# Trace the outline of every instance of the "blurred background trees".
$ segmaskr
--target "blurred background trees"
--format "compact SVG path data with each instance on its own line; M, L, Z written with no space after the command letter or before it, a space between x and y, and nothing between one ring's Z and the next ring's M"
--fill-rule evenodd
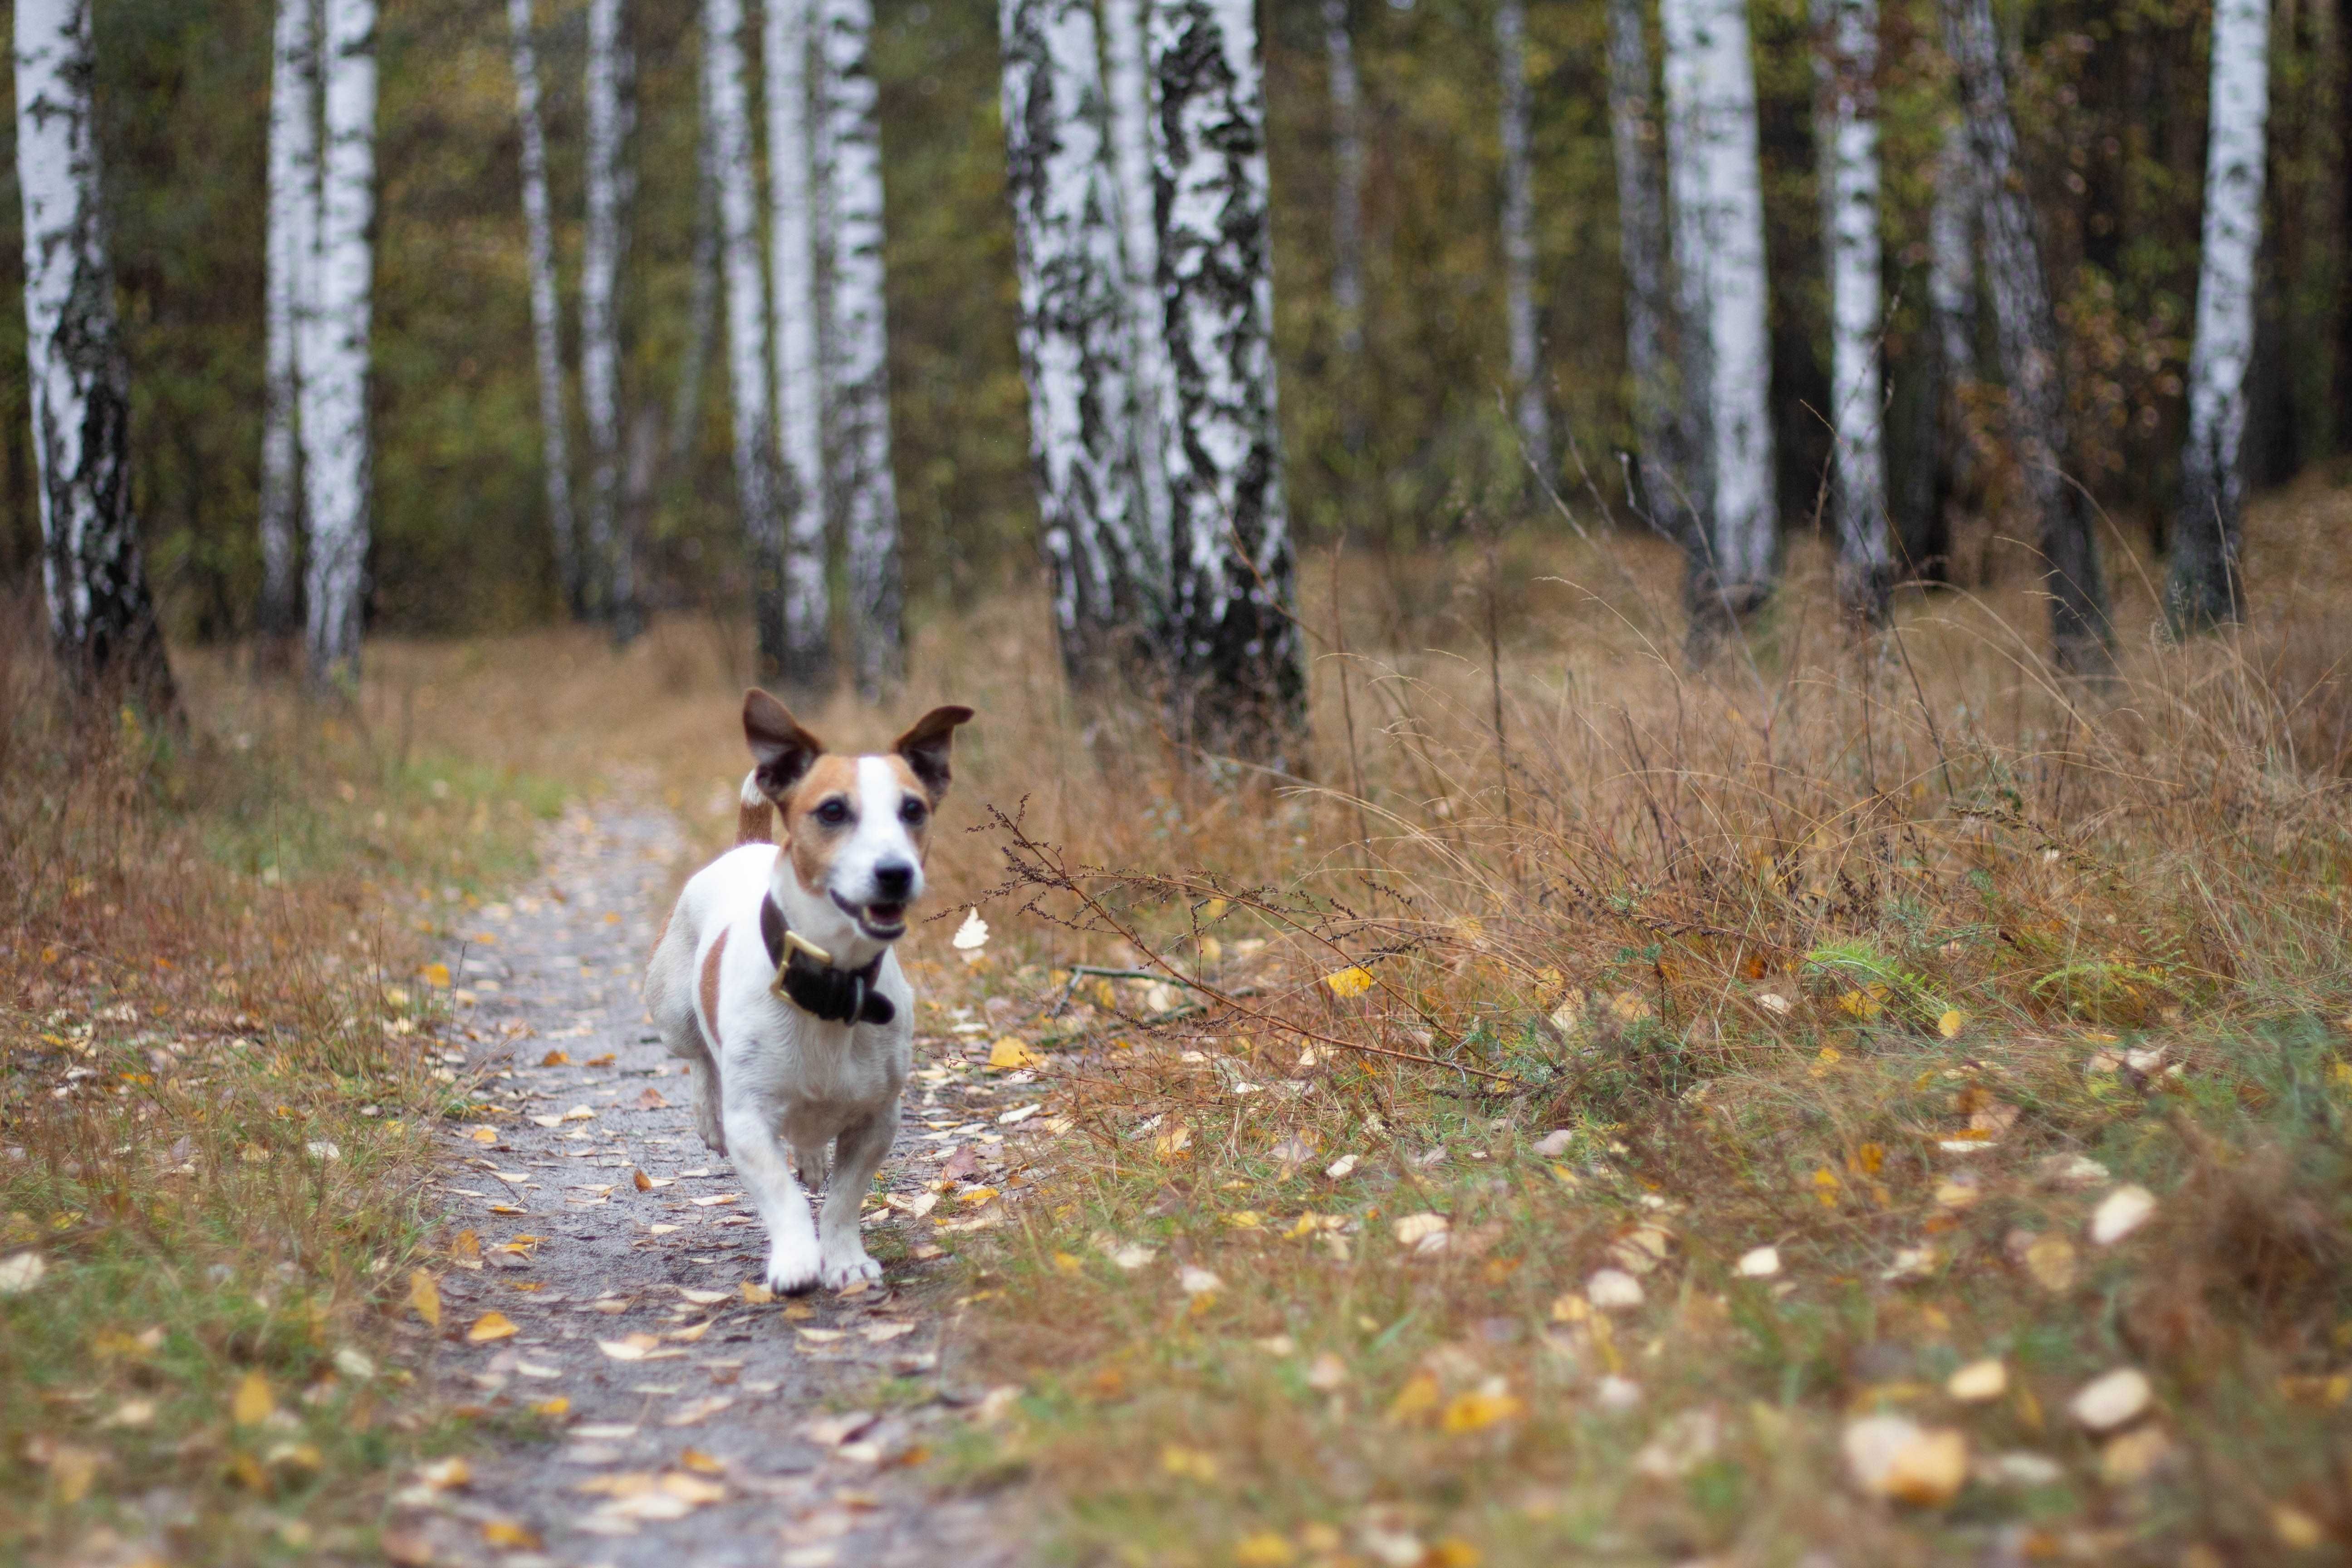
M1689 363L1668 276L1646 282L1614 119L1643 123L1622 62L1646 49L1656 157L1672 150L1674 47L1747 32L1698 82L1696 131L1739 109L1738 59L1749 71L1761 298L1746 297L1741 375L1769 371L1761 431L1747 431L1738 583L1769 582L1773 533L1834 527L1846 494L1823 506L1841 411L1823 178L1851 165L1822 136L1872 108L1877 132L1884 480L1899 573L2018 570L2046 504L2000 386L2017 380L1997 289L1967 276L1974 204L1954 200L1958 98L1940 0L1881 0L1869 102L1823 114L1823 36L1868 6L1668 0L1668 16L1619 1L1458 0L1273 0L1260 11L1283 498L1295 541L1406 551L1545 516L1526 481L1522 381L1539 396L1553 482L1571 508L1634 525L1625 476L1639 472L1654 518L1689 386L1649 387ZM341 658L346 623L429 632L508 626L564 613L530 313L530 270L509 17L453 0L386 0L374 20L373 216L325 199L320 217L373 247L363 442L353 406L329 406L319 439L367 567L312 562L313 645ZM878 266L831 272L879 331L832 347L837 388L887 391L825 421L837 473L826 549L781 525L830 587L825 646L870 683L888 679L897 584L910 613L1042 571L1003 133L998 7L982 0L877 0L867 31L856 5L811 5L808 25L852 89L812 104L814 137L879 151L854 196ZM97 129L131 395L132 502L165 627L178 638L223 638L285 624L263 545L287 491L263 428L278 399L269 258L274 4L95 0ZM635 548L632 598L649 607L747 605L758 576L738 500L726 353L712 346L714 223L702 176L704 16L737 7L539 0L531 10L560 321L609 338L609 369L572 354L562 365L568 490ZM2210 506L2184 489L2183 457L2237 417L2221 399L2192 446L2189 376L2207 234L2213 8L2200 0L2035 0L1988 9L2014 143L2017 205L2039 249L2056 374L2034 417L2063 416L2065 468L2112 528L2160 547ZM2241 474L2256 487L2352 452L2352 160L2347 160L2347 27L2338 0L2287 0L2268 11L2266 124L2256 158L2227 164L2257 216L2246 249ZM0 572L30 572L40 554L22 313L0 321ZM1513 353L1509 60L1524 70L1530 299L1538 374L1522 377ZM745 135L721 154L776 198L761 102L765 7L740 7ZM20 191L0 196L0 290L24 286ZM1101 16L1108 84L1140 47L1141 6ZM1134 181L1133 108L1110 90L1105 135L1117 184ZM772 405L755 446L771 467L808 444ZM1721 466L1693 447L1675 488L1711 505ZM604 108L593 106L594 48L627 61ZM1638 306L1645 296L1662 362L1644 372ZM337 158L330 85L320 124L329 182ZM782 319L751 349L764 364L782 357ZM2200 457L2194 496L2233 495Z

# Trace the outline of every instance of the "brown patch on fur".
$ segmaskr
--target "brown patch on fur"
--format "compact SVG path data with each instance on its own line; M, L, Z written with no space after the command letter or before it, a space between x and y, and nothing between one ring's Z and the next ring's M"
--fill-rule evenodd
M856 758L827 753L817 758L793 790L786 802L785 848L803 889L820 889L826 885L824 871L837 838L851 830L848 824L835 828L814 820L813 809L835 794L846 795L853 809L856 806Z
M716 1016L719 994L721 962L729 932L727 929L721 929L703 962L699 980L699 998L706 1027L710 1037L710 1044L715 1049L720 1043Z
M740 847L748 844L772 842L771 828L771 805L763 800L756 805L747 802L739 804L739 819L734 845Z

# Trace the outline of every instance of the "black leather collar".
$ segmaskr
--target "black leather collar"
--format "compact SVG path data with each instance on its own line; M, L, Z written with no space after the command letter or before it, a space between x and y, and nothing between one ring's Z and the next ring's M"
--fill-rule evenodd
M777 973L771 990L823 1021L886 1024L895 1019L896 1006L874 989L884 955L879 954L859 969L846 970L820 963L796 945L787 952L788 923L772 894L764 895L761 911L761 930L768 955Z

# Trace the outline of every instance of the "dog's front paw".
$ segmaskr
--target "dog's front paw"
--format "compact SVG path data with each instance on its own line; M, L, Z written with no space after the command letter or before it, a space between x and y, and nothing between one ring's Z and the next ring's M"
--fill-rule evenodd
M825 1261L822 1269L822 1282L828 1289L840 1290L857 1281L880 1282L883 1273L882 1267L861 1249L852 1257Z
M821 1269L817 1250L813 1243L795 1246L779 1243L772 1247L767 1265L766 1282L769 1289L778 1295L798 1295L806 1293L817 1286L822 1273L824 1284L834 1284L830 1269Z

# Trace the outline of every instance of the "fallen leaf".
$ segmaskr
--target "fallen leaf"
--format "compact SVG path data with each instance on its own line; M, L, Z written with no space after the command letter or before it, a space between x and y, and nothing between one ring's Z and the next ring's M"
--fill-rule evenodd
M951 948L961 952L974 952L983 947L989 939L990 927L979 915L976 907L972 907L951 938Z
M1181 1268L1179 1272L1180 1288L1185 1295L1195 1297L1214 1292L1222 1288L1223 1282L1219 1277L1209 1270L1188 1265Z
M1324 1173L1328 1179L1336 1181L1344 1179L1352 1173L1360 1162L1360 1156L1353 1152L1340 1157L1326 1167Z
M1955 1429L1928 1429L1902 1415L1874 1415L1849 1423L1842 1438L1842 1447L1856 1483L1867 1493L1922 1506L1941 1506L1956 1495L1968 1475L1968 1449L1966 1435Z
M432 1275L421 1269L412 1271L409 1298L412 1308L429 1327L437 1330L441 1321L440 1299L436 1282Z
M1526 1413L1525 1402L1507 1393L1475 1391L1460 1394L1446 1404L1439 1418L1440 1429L1450 1434L1461 1434L1477 1431L1504 1421L1517 1418Z
M2075 1279L2076 1253L2071 1243L2054 1231L2036 1237L2025 1248L2024 1260L2027 1270L2044 1289L2053 1294L2061 1294L2070 1290Z
M446 963L436 962L423 966L418 972L419 975L429 985L438 988L448 988L452 983L452 974Z
M992 1069L1008 1070L1044 1066L1045 1060L1024 1041L1015 1036L1004 1036L996 1040L992 1047L986 1065Z
M1330 1393L1344 1387L1348 1381L1348 1372L1344 1362L1335 1353L1328 1352L1318 1354L1311 1363L1307 1373L1307 1381L1309 1386L1320 1392Z
M256 1426L267 1420L276 1408L273 1392L267 1377L257 1369L248 1371L238 1384L232 1400L231 1411L233 1422L238 1426Z
M2000 1357L1990 1357L1970 1363L1953 1373L1947 1382L1946 1390L1949 1397L1964 1403L1983 1403L2000 1397L2008 1388L2008 1378L2004 1362Z
M1043 1102L1031 1102L1005 1111L997 1117L999 1125L1014 1125L1036 1114L1043 1110Z
M1409 1378L1391 1403L1384 1418L1390 1425L1402 1425L1417 1419L1438 1407L1440 1401L1440 1388L1434 1374L1423 1369Z
M1115 1247L1105 1254L1118 1268L1131 1272L1148 1266L1156 1256L1155 1249L1139 1243L1129 1243Z
M47 1260L41 1253L22 1250L0 1259L0 1297L10 1297L26 1293L38 1284L47 1270Z
M1163 1160L1172 1159L1183 1153L1191 1146L1192 1135L1189 1127L1180 1124L1158 1135L1155 1141L1154 1151L1157 1157Z
M553 1419L562 1418L570 1413L570 1403L568 1397L558 1395L531 1404L529 1407L531 1413L545 1418Z
M1374 978L1370 971L1360 966L1350 966L1322 977L1323 983L1336 997L1349 998L1360 995L1369 991L1374 984Z
M501 1312L491 1310L484 1313L468 1328L466 1337L470 1342L482 1343L510 1338L520 1333L519 1328Z
M612 1359L627 1362L640 1361L659 1345L659 1339L651 1333L635 1332L616 1341L597 1341L601 1352Z
M642 1169L633 1171L632 1183L635 1189L639 1192L646 1192L654 1190L654 1182Z
M1952 1039L1957 1037L1966 1025L1965 1016L1958 1009L1948 1009L1941 1014L1937 1021L1938 1033L1946 1039Z
M561 1114L558 1121L581 1121L595 1120L597 1113L584 1103L572 1107Z
M1450 1226L1450 1217L1440 1214L1423 1212L1399 1217L1392 1224L1393 1236L1400 1245L1418 1251L1432 1252L1442 1249Z
M735 1403L732 1395L710 1394L692 1401L663 1418L663 1426L675 1428L696 1425L730 1407Z
M550 1068L570 1064L572 1059L566 1051L560 1049L551 1049L542 1057L540 1065L544 1068Z
M2147 1479L2170 1455L2172 1443L2161 1426L2152 1423L2122 1434L2108 1441L2101 1450L2100 1473L2102 1480L2112 1486L2129 1485Z
M2090 1224L2090 1238L2095 1246L2109 1246L2135 1231L2154 1214L2157 1205L2153 1194L2141 1185L2126 1184L2113 1190L2096 1206Z
M1601 1268L1590 1277L1586 1288L1586 1299L1594 1309L1606 1311L1626 1310L1643 1305L1645 1292L1639 1281L1631 1274L1617 1268Z
M647 1086L641 1093L636 1102L640 1109L656 1109L666 1108L670 1104L655 1087Z
M2081 1388L2069 1402L2068 1409L2077 1422L2093 1432L2107 1432L2121 1426L2141 1415L2152 1402L2152 1388L2144 1373L2135 1368L2124 1367L2109 1372Z
M1267 1530L1250 1535L1237 1541L1232 1550L1231 1558L1236 1568L1286 1568L1297 1560L1297 1552L1286 1537Z
M416 1473L418 1480L434 1489L446 1490L462 1489L469 1485L472 1479L469 1463L462 1457L455 1456L420 1466Z
M689 1200L694 1206L714 1206L730 1204L738 1201L740 1195L737 1194L729 1193L700 1196Z
M710 1476L724 1476L725 1464L717 1458L691 1447L681 1449L677 1462L683 1468L695 1473Z
M1741 1278L1757 1279L1771 1278L1780 1271L1780 1261L1776 1247L1765 1246L1754 1248L1743 1254L1737 1263L1737 1272Z
M468 1135L473 1141L486 1145L497 1143L499 1136L496 1129L486 1124L471 1129Z
M541 1536L536 1531L515 1521L504 1519L491 1519L482 1522L479 1528L483 1540L491 1546L501 1550L537 1551L542 1543Z
M1161 1449L1161 1468L1167 1473L1204 1482L1213 1482L1217 1478L1218 1465L1214 1457L1203 1451L1169 1444Z
M2312 1515L2294 1506L2282 1503L2272 1507L2270 1518L2274 1535L2282 1545L2295 1551L2309 1551L2320 1545L2326 1538L2325 1527Z
M746 1280L740 1285L739 1291L741 1299L746 1304L758 1305L771 1304L775 1299L772 1292L766 1285Z

